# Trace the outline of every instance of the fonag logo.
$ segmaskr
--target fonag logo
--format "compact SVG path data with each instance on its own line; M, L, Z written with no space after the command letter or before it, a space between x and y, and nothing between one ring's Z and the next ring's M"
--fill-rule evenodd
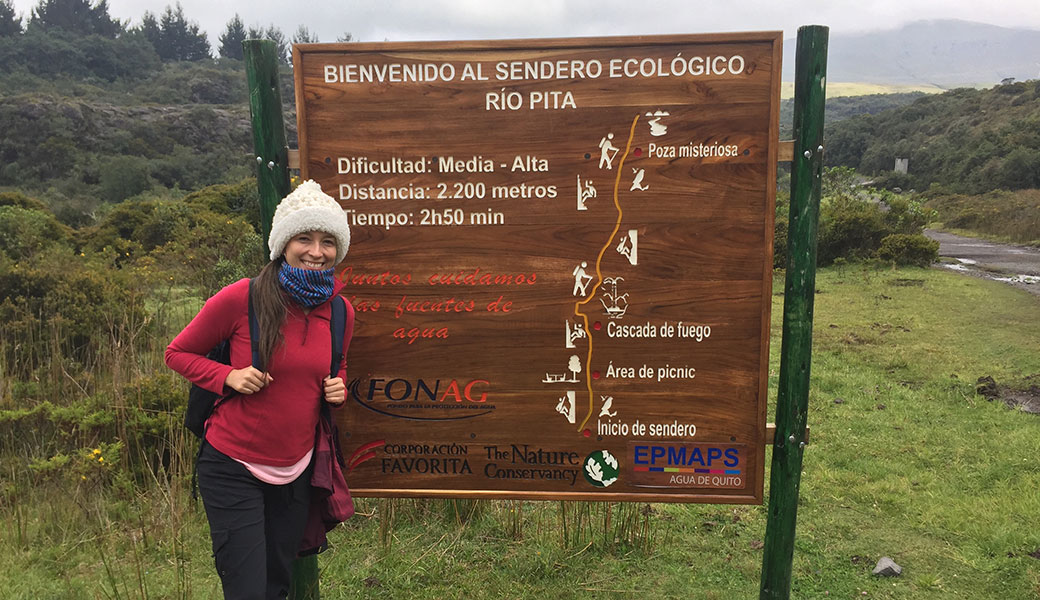
M596 487L608 487L618 479L620 472L619 464L616 458L607 450L601 450L590 453L584 462L583 473L585 478L588 483Z
M478 378L468 379L430 379L429 378L372 378L366 381L354 378L348 385L351 398L365 408L384 415L403 419L439 421L471 418L489 414L494 411L495 406L487 401L491 384L488 380Z

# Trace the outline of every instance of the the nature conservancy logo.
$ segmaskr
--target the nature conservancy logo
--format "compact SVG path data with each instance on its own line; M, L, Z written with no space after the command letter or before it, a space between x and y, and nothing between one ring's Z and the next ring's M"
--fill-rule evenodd
M607 450L597 450L588 455L584 462L583 473L585 478L588 483L596 487L607 487L614 483L618 478L620 472L618 460Z

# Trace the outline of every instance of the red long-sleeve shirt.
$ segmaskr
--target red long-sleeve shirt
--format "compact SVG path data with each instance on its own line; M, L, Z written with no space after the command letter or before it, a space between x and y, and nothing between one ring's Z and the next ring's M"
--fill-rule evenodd
M274 466L295 465L313 446L321 399L324 394L324 379L328 377L332 350L330 333L331 302L325 301L306 314L290 301L282 329L284 343L275 350L267 370L274 380L252 395L235 394L218 403L207 425L206 440L217 450L237 460ZM191 323L170 343L164 355L167 366L202 388L223 394L233 391L223 385L231 370L251 366L251 354L248 318L248 279L243 279L226 287L209 299ZM231 365L225 365L206 358L205 354L224 339L231 339ZM345 302L347 311L342 354L346 355L354 326L354 310L349 302ZM337 374L345 379L345 357ZM343 285L338 282L334 293L338 294Z

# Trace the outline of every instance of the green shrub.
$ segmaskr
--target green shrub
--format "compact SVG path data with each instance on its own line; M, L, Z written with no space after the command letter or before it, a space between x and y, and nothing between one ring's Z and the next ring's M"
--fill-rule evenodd
M1031 189L1040 188L1040 148L1017 147L1011 150L1008 154L1000 163L998 173L994 183L998 187L1006 189Z
M22 193L17 191L12 191L8 192L0 192L0 207L7 206L13 206L21 208L43 212L48 212L47 206L41 201L37 199L29 197Z
M29 152L28 160L20 161L27 175L42 180L59 178L67 174L71 165L76 165L76 159L79 154L75 142L67 138L65 134L46 137L42 142L35 145Z
M202 295L210 295L228 283L256 273L264 263L261 238L252 225L235 212L259 220L255 184L247 180L235 185L218 185L205 188L181 200L161 199L141 199L129 200L111 208L98 225L80 232L80 243L85 251L103 255L114 266L126 265L146 256L180 283L194 286Z
M180 236L191 235L183 229L190 227L201 217L208 216L196 214L191 207L180 201L160 201L149 203L141 208L148 211L142 222L135 228L130 237L134 241L140 244L144 250L149 251L175 240Z
M219 214L239 216L244 218L256 231L260 230L259 196L255 177L248 177L235 184L224 184L212 185L192 193L184 198L185 204L214 212Z
M190 223L181 224L171 241L151 253L166 270L177 275L182 283L194 286L202 296L210 296L225 285L243 277L254 275L264 265L263 244L260 235L241 219L231 219L226 216L206 211L193 213Z
M934 220L938 216L934 210L926 209L921 201L914 195L900 195L880 190L879 197L883 204L882 209L884 213L886 224L893 233L904 233L909 234L920 233L928 223Z
M789 199L790 175L785 174L778 179L778 187L775 202L773 251L773 269L781 269L786 267L786 263L788 239L790 203Z
M818 234L818 265L823 266L831 264L835 259L841 257L851 260L858 260L872 257L879 247L882 239L891 232L879 204L868 199L853 198L852 197L835 199L822 203Z
M37 400L14 409L0 410L0 435L4 436L3 449L7 455L22 456L32 471L39 475L60 477L72 474L74 480L97 476L104 471L120 467L131 475L141 477L168 466L171 452L175 450L171 434L181 429L187 396L187 383L178 375L165 369L159 372L141 376L127 383L119 394L108 391L87 396L75 396L52 400ZM124 449L133 450L134 460L119 464ZM23 434L28 431L34 432L30 437Z
M927 223L935 217L935 212L923 206L916 196L897 194L864 186L858 182L860 176L852 169L840 167L824 169L817 244L817 261L820 266L830 265L839 258L851 261L867 260L876 257L883 239L892 234L920 234ZM788 237L786 221L781 214L781 205L778 200L775 237L775 251L780 252L779 239ZM774 264L779 267L783 261L774 256Z
M55 246L67 247L71 237L71 231L48 212L23 208L11 205L0 206L0 252L15 261L28 259L45 249Z
M786 268L786 264L788 240L788 233L789 223L786 217L782 219L778 217L774 226L773 255L773 269L779 269Z
M54 250L38 254L30 264L0 263L0 336L8 373L29 380L36 369L55 361L86 365L114 347L131 345L147 322L140 286L147 284L138 274L108 268L82 257L73 257L70 252Z
M971 196L946 194L940 191L930 192L926 205L928 209L934 209L937 219L942 221L945 227L969 230L982 234L1005 238L1013 242L1030 243L1040 240L1040 190L1033 189L1010 192L1000 190L981 195Z
M939 242L930 239L921 234L911 234L898 233L889 235L882 239L877 258L903 266L915 266L926 267L938 259Z
M171 135L170 129L162 120L141 120L134 123L129 130L128 135L124 140L120 140L124 146L124 152L148 158L156 158L171 153L176 145L176 141Z
M115 156L104 161L100 168L99 179L101 198L107 202L116 203L137 195L151 188L152 184L149 176L150 168L146 159L134 156Z
M97 225L78 231L80 243L86 251L98 252L105 248L118 246L122 244L132 243L138 247L141 245L137 233L138 229L151 219L154 208L154 203L146 200L129 200L114 206L108 211Z
M244 161L240 160L242 155L230 156L224 151L202 151L177 143L169 155L152 161L152 177L168 188L178 187L184 190L196 190L209 185L244 177L250 172Z

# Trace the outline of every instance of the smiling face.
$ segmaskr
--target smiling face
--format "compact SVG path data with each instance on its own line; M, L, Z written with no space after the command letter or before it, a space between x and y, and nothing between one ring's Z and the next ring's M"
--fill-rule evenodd
M337 253L336 238L331 234L320 231L310 231L295 235L287 243L284 250L284 256L287 263L292 267L313 270L326 270L334 267Z

